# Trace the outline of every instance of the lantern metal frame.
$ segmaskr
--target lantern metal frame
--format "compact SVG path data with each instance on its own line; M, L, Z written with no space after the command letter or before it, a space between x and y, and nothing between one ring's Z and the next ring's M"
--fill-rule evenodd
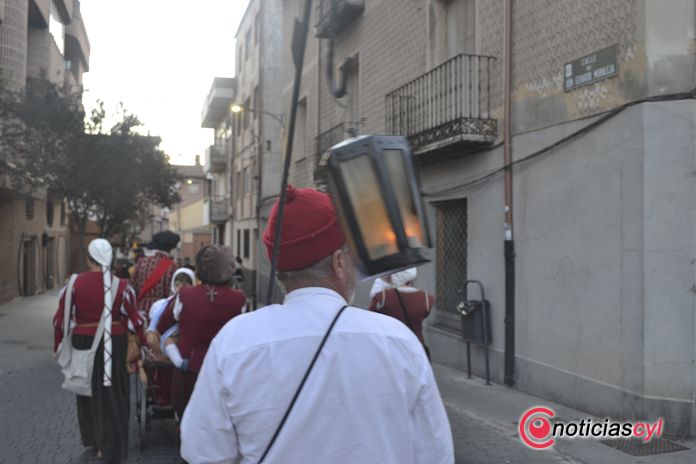
M406 138L401 136L365 135L348 139L328 149L321 162L327 166L329 175L329 188L347 240L357 254L360 270L368 276L374 276L425 263L431 261L428 249L433 247L421 192L419 179L414 164L411 149ZM370 258L369 251L361 231L358 219L341 167L343 162L352 160L362 156L368 156L378 184L389 222L396 237L398 252L374 259ZM423 242L421 247L412 247L409 243L396 192L383 155L385 150L400 150L411 197L422 233Z

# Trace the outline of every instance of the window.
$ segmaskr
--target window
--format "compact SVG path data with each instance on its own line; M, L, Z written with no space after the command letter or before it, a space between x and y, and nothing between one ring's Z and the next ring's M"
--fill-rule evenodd
M246 31L246 35L244 38L244 59L247 60L249 59L249 50L251 47L251 28L250 28Z
M295 155L297 162L303 160L306 156L307 120L307 101L306 97L298 102L296 117L295 136L293 144L293 154Z
M50 228L51 227L53 226L54 214L54 206L52 200L47 200L46 207L46 214L47 224Z
M237 230L236 239L236 253L237 257L241 256L241 229L239 229Z
M237 171L237 179L235 189L236 194L237 198L240 198L242 194L242 175L241 171Z
M347 127L358 130L360 123L360 97L359 74L359 67L357 57L354 63L347 71L346 80L346 95L344 100L345 106L344 115L346 116L342 119L347 122Z
M61 200L60 209L60 224L61 226L65 226L66 222L66 207L65 202Z
M243 46L241 43L237 49L236 57L237 67L237 74L241 73L243 62L243 56L242 54Z
M33 220L34 214L34 199L32 198L27 198L25 204L25 216L27 220Z
M258 110L262 109L261 108L260 98L258 86L257 85L254 89L253 94L253 104L252 108L257 111L253 111L253 115L254 119L256 119L258 114Z
M249 192L249 171L248 167L243 168L242 179L242 195L246 196Z
M245 228L244 233L244 258L247 259L250 257L250 230Z
M249 125L249 115L250 111L247 109L252 108L251 103L251 97L248 97L244 102L244 106L245 110L240 113L243 113L243 125L244 129L247 129Z
M456 308L462 298L462 293L467 276L467 231L468 227L467 206L467 199L437 204L436 253L437 264L436 271L438 310L457 313Z

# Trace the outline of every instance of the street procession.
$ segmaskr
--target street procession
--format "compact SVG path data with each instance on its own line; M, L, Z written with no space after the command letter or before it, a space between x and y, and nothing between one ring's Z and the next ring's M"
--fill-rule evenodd
M0 464L262 464L409 464L696 463L696 34L696 0L168 0L0 0L0 259Z

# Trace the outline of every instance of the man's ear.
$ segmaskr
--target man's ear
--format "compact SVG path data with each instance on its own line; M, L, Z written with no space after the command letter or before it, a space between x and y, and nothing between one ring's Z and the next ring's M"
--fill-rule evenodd
M339 280L343 280L346 276L347 268L348 263L346 254L341 248L332 253L332 269L334 274Z

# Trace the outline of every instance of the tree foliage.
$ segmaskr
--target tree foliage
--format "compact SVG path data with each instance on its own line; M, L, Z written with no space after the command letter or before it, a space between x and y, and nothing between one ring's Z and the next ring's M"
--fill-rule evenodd
M70 93L42 79L29 79L24 92L14 92L0 88L0 132L2 136L0 147L6 166L10 168L15 184L27 189L45 188L65 198L69 205L74 226L83 234L89 220L96 220L102 237L130 239L141 230L145 211L152 205L168 207L179 200L176 192L177 172L159 147L161 140L157 137L141 135L134 131L141 124L137 117L121 107L117 123L108 132L103 128L108 115L101 102L86 121L79 95Z

